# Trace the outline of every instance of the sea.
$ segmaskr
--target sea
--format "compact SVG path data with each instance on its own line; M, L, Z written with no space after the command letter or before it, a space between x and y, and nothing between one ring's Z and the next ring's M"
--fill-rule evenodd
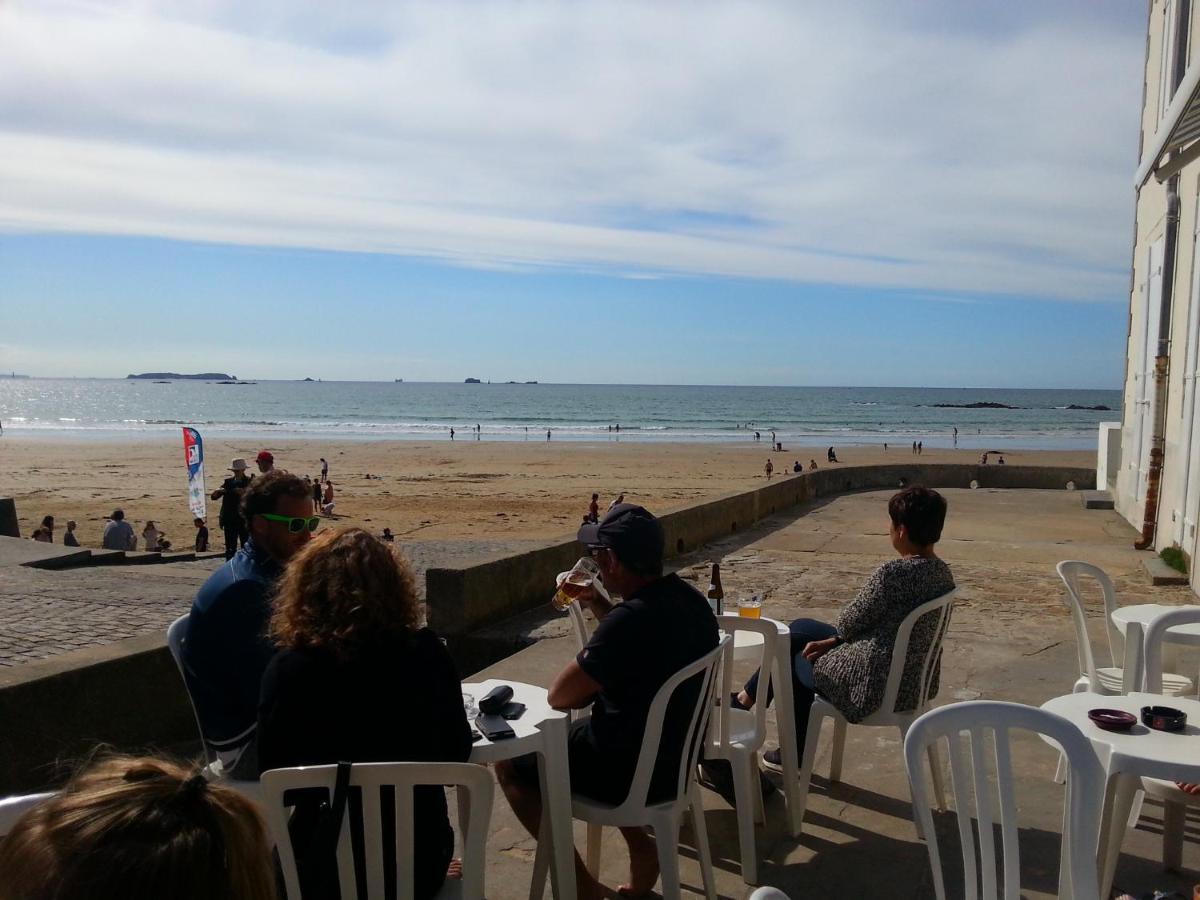
M768 442L772 431L783 445L904 444L919 440L929 447L953 447L956 428L958 447L982 449L1093 449L1099 422L1120 420L1121 391L1085 390L877 387L794 387L293 381L261 381L234 384L184 380L17 378L0 378L0 421L4 435L62 439L107 440L177 434L181 425L195 426L205 435L267 439L278 436L346 440L445 440L453 427L459 440L545 441L547 429L556 441L687 442L751 442L755 430ZM994 403L1013 408L968 408L977 403Z

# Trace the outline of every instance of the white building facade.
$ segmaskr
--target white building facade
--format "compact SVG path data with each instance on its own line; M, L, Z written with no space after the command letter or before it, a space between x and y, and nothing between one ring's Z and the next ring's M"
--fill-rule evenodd
M1121 427L1110 434L1121 443L1119 457L1105 444L1107 433L1102 429L1100 455L1108 460L1107 481L1119 513L1142 533L1138 546L1158 551L1175 545L1189 557L1192 589L1200 592L1195 563L1200 557L1200 401L1197 395L1197 376L1200 371L1200 254L1196 253L1200 229L1200 50L1193 56L1193 39L1200 26L1200 0L1150 0L1138 170L1135 176L1136 204L1128 338Z

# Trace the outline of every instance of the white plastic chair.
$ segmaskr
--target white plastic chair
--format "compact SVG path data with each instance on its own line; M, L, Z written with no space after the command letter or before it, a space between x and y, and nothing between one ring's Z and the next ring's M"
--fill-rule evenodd
M721 665L721 685L707 735L705 757L710 760L721 759L729 762L733 778L743 881L748 884L756 884L758 858L755 841L755 823L765 823L765 816L759 779L758 755L767 735L767 703L756 703L751 710L733 709L728 702L732 686L734 636L737 631L750 631L762 635L762 655L759 661L759 696L767 698L779 632L774 620L750 619L734 615L718 616L718 624L730 638ZM780 739L794 739L794 736L780 735Z
M447 879L437 898L461 897L465 900L483 900L486 862L486 843L493 801L493 779L487 767L468 763L388 763L355 763L350 770L350 786L361 789L367 900L383 900L385 882L381 792L384 787L395 787L397 900L412 900L413 839L416 825L413 820L413 788L417 786L455 786L458 792L463 868L461 880ZM288 900L302 900L295 859L288 829L290 814L284 803L284 792L300 789L324 788L332 794L338 766L334 765L274 769L263 773L261 780L264 815L277 849ZM350 824L343 818L337 849L340 892L343 897L357 897Z
M789 900L788 896L779 889L772 887L760 887L751 894L749 900Z
M682 815L686 809L691 814L706 897L715 900L716 892L702 799L694 776L710 713L714 704L719 662L731 639L727 634L713 650L683 668L665 682L656 694L648 713L637 763L628 796L621 805L613 806L575 794L572 799L573 817L587 822L587 868L595 876L599 872L602 826L629 827L654 827L661 878L661 892L664 900L673 900L680 896L678 841ZM659 753L664 720L670 700L683 685L694 679L698 680L700 687L687 727L672 799L651 803L648 799L651 778ZM543 815L530 896L534 898L543 896L548 868L548 818Z
M1067 596L1066 602L1071 614L1076 636L1078 661L1080 674L1073 688L1074 692L1090 691L1097 694L1115 695L1124 694L1124 669L1117 663L1125 658L1125 638L1115 625L1112 616L1118 605L1114 585L1105 572L1097 566L1078 560L1066 560L1058 563L1056 569L1066 588ZM1105 621L1109 644L1109 666L1097 666L1087 627L1086 615L1082 595L1082 583L1090 577L1098 584L1103 597ZM1164 675L1165 689L1162 693L1173 695L1190 694L1193 690L1193 681L1185 676L1169 673Z
M0 799L0 838L6 837L17 821L28 811L41 803L54 796L54 792L44 792L32 794L12 796Z
M1059 880L1059 896L1076 900L1096 900L1099 894L1096 853L1105 775L1090 742L1072 722L1043 710L1008 702L972 701L942 707L925 713L910 727L905 742L905 758L915 810L927 839L936 899L944 900L946 894L937 838L922 770L929 749L944 739L948 743L952 789L954 794L963 864L963 897L988 899L1021 897L1017 812L1010 746L1010 732L1016 730L1042 734L1061 747L1069 763ZM998 812L1001 838L1002 884L997 883L997 859L994 832ZM993 777L998 798L993 797Z
M1174 782L1145 777L1141 779L1144 794L1163 803L1162 854L1164 868L1178 871L1182 866L1182 853L1187 811L1188 807L1200 807L1200 796L1182 792ZM1140 680L1146 693L1163 694L1163 681L1167 677L1162 671L1163 645L1167 631L1175 626L1200 622L1200 608L1192 607L1169 611L1158 616L1147 625L1144 635L1142 676ZM1134 812L1129 823L1130 827L1135 826L1140 808L1135 801Z
M911 725L929 706L934 675L940 662L943 640L950 623L957 588L919 606L907 615L899 627L894 645L884 696L879 709L856 724L875 727L888 726L899 728L902 740ZM818 695L814 699L809 715L804 754L800 770L799 817L803 818L823 720L827 717L834 721L834 729L829 778L831 782L840 782L847 721L835 706ZM925 653L919 673L917 702L913 709L903 711L895 709L907 662L910 639L914 626L926 615L936 618L933 637ZM929 761L935 795L940 809L945 805L942 783L942 767L935 745L929 747Z

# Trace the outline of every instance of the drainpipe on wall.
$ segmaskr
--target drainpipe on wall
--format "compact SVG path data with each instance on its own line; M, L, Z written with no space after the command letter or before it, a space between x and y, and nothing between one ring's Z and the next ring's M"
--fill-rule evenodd
M1167 213L1163 263L1163 289L1160 303L1159 330L1155 361L1155 388L1151 443L1144 516L1141 538L1134 543L1135 549L1145 550L1153 547L1157 530L1161 481L1165 451L1165 439L1172 303L1174 290L1176 251L1178 238L1180 203L1178 193L1180 175L1175 173L1167 182ZM1172 94L1177 90L1184 77L1187 63L1186 56L1191 0L1182 0L1176 6L1175 48L1171 74Z
M1178 194L1179 174L1169 180L1167 188L1167 211L1163 263L1163 282L1154 375L1154 403L1152 421L1152 432L1144 515L1141 538L1134 543L1135 549L1144 550L1152 548L1155 540L1158 519L1160 488L1164 457L1171 320L1171 312L1174 288L1174 276L1180 205Z

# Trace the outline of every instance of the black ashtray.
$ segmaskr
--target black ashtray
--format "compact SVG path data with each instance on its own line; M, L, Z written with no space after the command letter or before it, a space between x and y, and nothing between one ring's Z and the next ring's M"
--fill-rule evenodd
M1171 707L1170 706L1146 706L1141 708L1141 720L1144 725L1155 730L1174 732L1184 731L1188 717L1185 712Z

